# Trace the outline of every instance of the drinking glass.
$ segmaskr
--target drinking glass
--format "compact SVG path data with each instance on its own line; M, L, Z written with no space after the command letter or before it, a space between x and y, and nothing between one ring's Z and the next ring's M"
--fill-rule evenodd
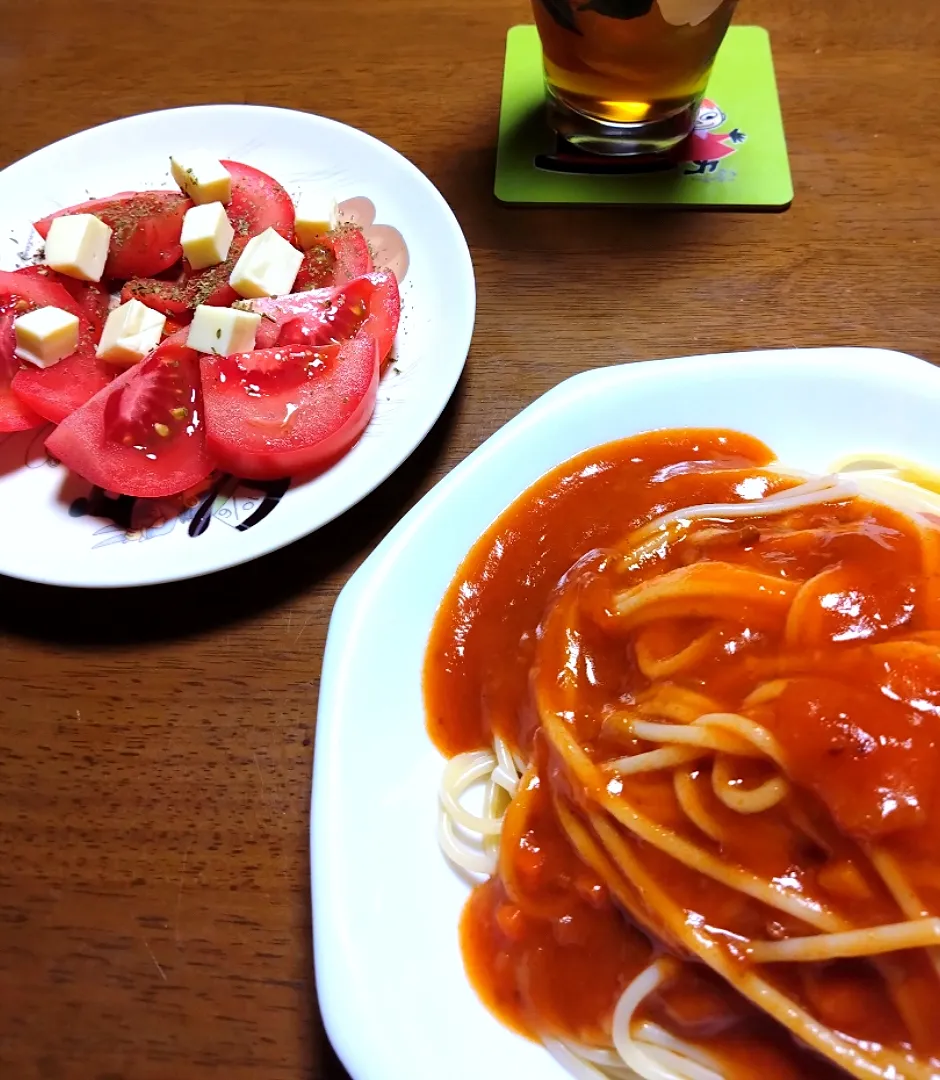
M737 0L533 0L535 18L542 46L550 123L555 131L574 145L595 153L618 155L657 154L668 150L690 134L716 54L728 28Z

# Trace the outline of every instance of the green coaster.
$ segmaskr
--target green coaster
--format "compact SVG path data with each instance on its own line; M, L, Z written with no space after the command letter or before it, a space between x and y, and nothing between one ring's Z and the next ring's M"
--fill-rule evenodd
M665 161L600 157L576 149L549 130L544 119L544 91L540 42L534 25L511 27L507 40L496 171L495 194L502 202L516 204L607 204L734 208L786 209L794 196L768 32L758 26L732 26L719 52L693 135Z

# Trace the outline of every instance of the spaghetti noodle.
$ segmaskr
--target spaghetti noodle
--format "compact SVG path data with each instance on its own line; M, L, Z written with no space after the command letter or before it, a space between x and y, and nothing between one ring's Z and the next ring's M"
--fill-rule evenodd
M829 477L810 477L780 467L760 442L732 432L682 431L642 436L585 453L544 478L501 517L469 554L439 612L426 655L425 683L429 731L449 757L441 786L441 843L448 857L477 880L461 929L467 972L487 1005L509 1025L537 1039L575 1078L702 1080L855 1076L923 1080L940 1077L940 1027L933 1022L940 978L940 684L940 478L909 462L873 455L842 461ZM483 800L471 809L466 796L478 788Z

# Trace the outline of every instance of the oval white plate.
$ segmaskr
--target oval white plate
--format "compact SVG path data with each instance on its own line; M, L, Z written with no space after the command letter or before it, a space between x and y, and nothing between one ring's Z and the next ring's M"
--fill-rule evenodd
M635 364L589 372L564 382L517 416L450 473L396 526L348 582L332 614L323 667L316 734L311 836L315 959L320 1008L330 1039L354 1080L478 1080L482 1076L559 1080L568 1077L543 1049L505 1030L481 1005L464 976L456 930L468 887L446 863L437 845L437 792L443 761L426 736L420 674L426 641L438 603L469 548L504 508L544 472L588 447L651 429L692 426L728 427L755 434L793 466L819 471L849 450L884 451L940 466L940 370L904 354L863 349L815 349L714 356Z
M48 429L0 437L0 573L45 583L91 587L142 585L197 576L250 560L291 542L325 524L368 494L414 450L444 409L461 374L469 346L475 311L474 275L466 241L448 205L427 178L400 154L362 132L312 114L259 106L219 105L190 107L135 116L81 132L33 154L0 172L0 269L22 266L39 240L30 223L57 208L126 189L174 187L168 173L169 153L203 147L220 157L243 161L276 177L295 198L307 187L321 188L340 200L363 195L375 204L378 222L398 228L407 243L411 263L402 287L403 312L394 363L382 378L375 415L361 440L340 462L312 481L266 491L249 485L224 490L204 507L190 506L179 516L172 505L130 500L103 506L120 524L89 512L89 486L46 459L42 444ZM196 514L206 529L194 537Z

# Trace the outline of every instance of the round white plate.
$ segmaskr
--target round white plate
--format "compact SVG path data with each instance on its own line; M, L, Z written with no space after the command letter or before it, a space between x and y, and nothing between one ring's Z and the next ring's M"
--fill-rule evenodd
M426 735L420 672L427 638L439 602L469 548L508 504L546 471L593 445L653 429L694 426L728 427L757 435L792 466L818 472L849 451L883 451L940 466L940 370L900 353L860 349L814 349L688 358L601 369L567 380L517 416L450 473L395 527L348 582L333 611L324 658L316 733L311 832L314 944L319 1004L329 1037L354 1080L477 1080L481 1077L562 1080L568 1077L542 1048L508 1031L486 1011L465 979L458 943L458 919L469 889L445 861L437 845L437 793L443 761Z
M316 115L259 106L215 105L161 111L123 119L76 134L30 155L0 173L0 269L24 266L39 240L30 223L58 208L127 189L173 187L168 170L168 155L203 147L219 157L242 161L274 176L295 198L307 188L323 189L341 201L361 195L375 203L377 223L395 226L406 240L411 263L402 287L402 321L393 362L381 380L377 410L363 437L341 461L315 479L288 488L226 487L207 503L179 509L173 502L123 499L119 504L91 495L90 486L47 459L42 444L50 429L0 436L0 573L45 583L89 587L135 586L198 576L258 557L319 528L367 495L413 451L442 412L463 370L474 322L475 290L470 252L454 215L429 180L400 154L362 132Z

